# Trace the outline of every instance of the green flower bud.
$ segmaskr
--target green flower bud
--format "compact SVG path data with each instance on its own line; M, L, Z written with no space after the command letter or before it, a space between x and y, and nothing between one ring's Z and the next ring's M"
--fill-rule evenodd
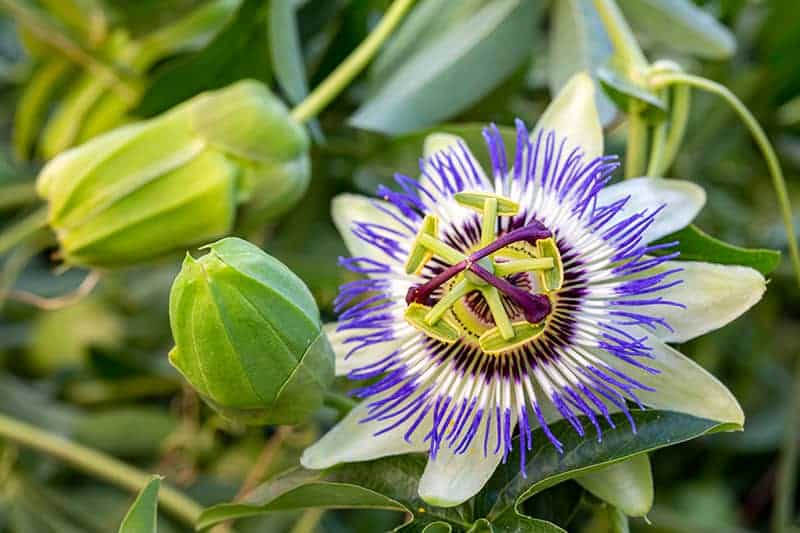
M122 266L139 262L237 231L245 231L278 217L298 201L307 187L310 173L307 136L303 128L291 119L284 104L257 81L242 81L217 91L201 94L153 119L119 128L59 155L42 170L37 182L38 193L49 202L49 224L56 232L64 258L68 263L104 267Z
M210 406L228 418L250 424L294 424L302 421L321 405L324 394L334 376L334 358L332 350L322 329L318 310L312 295L302 281L284 265L249 242L234 238L226 238L208 246L209 253L196 260L188 255L170 293L170 322L176 346L169 354L169 359Z

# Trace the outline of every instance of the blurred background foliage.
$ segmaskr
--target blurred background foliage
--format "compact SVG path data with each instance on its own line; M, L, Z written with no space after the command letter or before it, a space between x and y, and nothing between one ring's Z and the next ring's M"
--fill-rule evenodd
M37 207L31 183L43 162L68 147L121 124L154 115L198 93L249 77L265 81L290 104L298 102L363 40L390 3L386 0L139 0L2 0L0 23L0 217L9 225ZM229 426L197 400L165 358L172 344L167 318L167 290L181 263L178 255L144 267L106 273L91 295L78 298L86 271L60 269L53 252L53 238L44 231L4 255L0 275L0 410L160 474L205 504L229 500L287 466L334 420L334 411L323 410L305 427L252 429ZM611 47L586 0L469 0L421 1L373 64L310 126L314 139L311 190L281 222L250 236L307 282L328 321L338 285L350 276L336 262L346 252L328 214L331 197L343 191L372 192L396 172L414 173L426 130L445 122L470 139L478 140L479 123L511 124L516 116L531 124L572 72L601 65ZM768 531L775 498L781 451L797 424L792 415L800 374L800 297L786 260L772 277L765 300L733 325L681 348L725 382L741 401L748 418L746 432L701 439L653 454L656 503L649 520L632 519L632 530L663 533ZM651 59L669 58L734 90L755 114L779 150L795 205L800 202L800 72L800 4L794 0L710 0L697 2L702 12L687 1L627 0L619 2ZM697 224L717 237L738 245L787 249L764 163L746 131L721 100L699 94L693 99L687 137L670 175L699 182L708 192L709 202ZM0 443L0 532L104 532L120 521L132 497L38 454ZM373 533L391 528L402 518L387 511L311 511L240 521L236 531ZM526 511L581 532L607 532L610 516L574 483L566 482L526 502ZM607 124L609 151L624 153L624 129L610 100L602 95L598 102ZM164 521L161 531L181 531L180 526Z

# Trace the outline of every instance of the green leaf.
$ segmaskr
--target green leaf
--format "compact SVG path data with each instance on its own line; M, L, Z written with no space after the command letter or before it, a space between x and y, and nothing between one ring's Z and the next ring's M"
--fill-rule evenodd
M562 481L593 470L625 460L636 455L689 440L709 433L728 429L728 425L675 412L650 410L631 412L637 429L634 436L624 414L619 413L612 415L616 428L604 428L602 442L588 436L580 437L566 420L562 420L551 425L552 433L563 443L564 452L560 455L540 430L535 431L533 449L526 454L525 477L520 472L520 446L515 446L507 461L499 467L482 492L477 505L479 512L488 508L487 514L490 519L498 517L512 507L518 508L525 499Z
M651 465L647 454L640 454L618 463L576 477L575 481L595 496L621 510L629 516L644 516L652 509L654 493Z
M269 60L264 3L260 0L244 0L236 14L226 26L219 31L208 45L197 53L168 65L156 75L134 113L148 117L155 115L203 91L219 88L243 78L251 78L268 82L271 76L271 68Z
M40 130L45 121L49 106L58 94L62 84L73 70L72 64L63 58L57 57L44 61L35 67L28 82L23 89L15 113L13 136L15 155L20 159L28 159L32 154L34 145Z
M567 533L564 529L548 521L529 517L517 513L513 508L509 508L506 512L496 519L492 521L492 525L494 533Z
M308 93L308 89L303 58L294 9L294 2L290 0L272 0L268 17L270 50L270 54L277 81L291 103L298 104Z
M628 518L619 508L612 506L608 506L607 511L609 519L610 533L630 533Z
M457 2L450 0L421 0L411 11L377 56L370 67L369 75L373 83L386 79L391 73L402 65L408 57L427 47L445 32L469 18L485 4L485 0L461 0Z
M611 67L603 66L596 71L597 77L608 95L620 109L629 109L631 100L637 101L640 105L641 112L646 120L653 122L658 122L666 117L667 109L666 104L655 94L627 79L620 73Z
M428 46L412 55L385 80L350 120L353 126L395 135L428 126L455 114L475 102L513 72L528 57L535 16L539 3L516 0L499 0L488 4L468 19L451 28Z
M475 521L472 526L468 531L468 533L494 533L494 529L492 525L488 520L482 518Z
M409 522L400 527L397 531L410 532L421 532L424 525L440 521L463 527L462 514L467 511L460 507L444 509L428 505L419 498L417 491L418 482L425 467L426 457L414 454L380 459L374 461L341 465L325 471L313 471L300 468L293 469L267 482L253 492L247 502L220 504L206 509L197 523L198 529L205 529L225 520L253 516L278 511L314 508L360 508L384 509L413 514L414 526Z
M157 515L158 493L160 485L160 476L153 476L149 483L143 488L132 505L122 522L119 529L119 533L157 533Z
M396 510L402 512L408 512L405 506L399 502L367 488L355 484L313 480L319 474L304 470L294 470L264 487L249 498L252 503L235 503L215 505L205 510L197 522L197 528L201 530L209 528L218 523L229 520L260 515L271 512L315 508L342 509L347 508Z
M594 78L598 68L608 62L612 53L612 46L596 10L590 0L564 0L555 3L552 8L548 66L549 70L549 85L551 94L554 98L575 73L587 70ZM598 90L595 94L596 103L602 124L606 124L612 120L616 112L615 106L603 92Z
M704 58L715 59L724 59L732 56L736 47L735 36L707 12L689 0L619 0L619 4L624 14L634 28L645 36L674 50L691 54Z
M660 240L656 243L680 242L677 247L653 252L654 255L662 255L676 251L680 252L679 260L686 261L702 261L726 265L739 265L751 267L766 276L773 272L779 266L781 255L780 251L768 249L750 249L736 246L729 244L710 236L693 224Z

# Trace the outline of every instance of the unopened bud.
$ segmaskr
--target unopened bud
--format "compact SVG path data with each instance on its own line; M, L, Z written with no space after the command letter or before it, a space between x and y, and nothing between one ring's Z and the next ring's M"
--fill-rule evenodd
M286 107L262 84L252 81L242 81L220 90L199 95L156 118L119 128L59 155L42 170L37 182L38 193L49 203L49 224L55 230L65 262L89 266L112 267L133 264L240 230L245 231L278 217L300 199L309 182L308 138L302 127L291 119Z
M334 376L334 358L332 350L322 329L318 310L312 295L302 281L284 265L249 242L234 238L227 238L208 246L209 252L197 260L188 255L170 293L170 322L176 346L169 354L170 361L206 401L225 417L248 424L295 424L303 421L322 403L324 394Z

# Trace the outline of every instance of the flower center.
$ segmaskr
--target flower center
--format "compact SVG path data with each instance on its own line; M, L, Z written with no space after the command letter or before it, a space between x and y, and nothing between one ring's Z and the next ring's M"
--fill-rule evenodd
M552 308L549 293L559 290L563 282L563 267L559 251L551 232L535 218L524 226L498 236L496 230L498 217L517 215L520 206L508 198L484 192L461 192L454 195L458 204L481 213L481 234L478 246L468 255L453 248L438 238L438 218L432 215L426 216L413 242L405 268L408 274L419 274L434 256L449 266L423 284L412 286L407 293L405 318L410 324L430 337L449 344L456 342L466 333L477 337L481 349L487 353L502 353L532 340L541 334ZM538 294L513 282L522 273L532 273L538 276ZM487 325L470 301L478 293L488 309L491 322ZM504 301L509 302L521 311L510 316Z

